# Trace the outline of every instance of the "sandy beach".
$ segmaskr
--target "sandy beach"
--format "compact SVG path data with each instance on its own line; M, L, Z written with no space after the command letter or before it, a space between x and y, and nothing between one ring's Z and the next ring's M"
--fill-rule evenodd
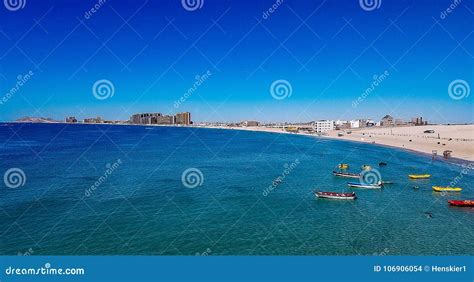
M340 130L332 130L322 137L329 138L377 144L405 149L430 154L437 150L438 157L442 157L443 151L448 150L452 150L451 157L468 161L474 161L474 125L429 125L425 126L384 127L376 127L360 129ZM214 128L221 128L239 130L244 130L279 133L296 134L287 132L280 128L259 126L257 127L211 127ZM301 135L307 135L314 136L314 134L302 133L295 133ZM427 130L434 130L434 133L423 133ZM337 136L341 132L345 134L342 136ZM347 131L352 132L347 135Z

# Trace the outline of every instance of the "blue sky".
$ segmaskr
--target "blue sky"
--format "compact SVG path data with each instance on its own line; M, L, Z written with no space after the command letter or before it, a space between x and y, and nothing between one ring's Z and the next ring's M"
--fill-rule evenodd
M306 121L320 119L380 118L386 114L405 119L420 115L433 122L446 123L474 122L472 94L456 99L450 97L448 87L453 80L463 80L470 88L474 87L474 1L462 0L451 12L443 14L454 1L411 0L378 0L379 7L370 11L357 0L298 1L283 0L273 12L264 15L277 0L195 0L202 5L192 12L181 0L145 1L105 0L96 12L85 16L99 1L26 1L23 8L13 11L6 6L0 6L0 96L9 98L0 105L0 120L13 120L23 116L42 116L61 119L72 114L81 118L98 115L111 119L127 119L131 113L191 111L195 121L236 121L248 119L267 121ZM94 97L92 89L95 81L107 79L115 86L113 96L101 100ZM286 80L291 86L291 94L283 99L274 99L269 88L275 80ZM389 73L355 108L351 105L373 84L375 74L379 76L385 72ZM209 71L210 75L176 108L174 104L194 85L197 76L201 77ZM24 75L30 71L35 74L12 95L6 95L16 84L19 75Z

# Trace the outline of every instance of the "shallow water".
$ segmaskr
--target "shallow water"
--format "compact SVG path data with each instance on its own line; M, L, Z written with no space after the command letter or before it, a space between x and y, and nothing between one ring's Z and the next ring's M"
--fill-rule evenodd
M429 157L401 150L373 145L293 135L214 129L95 125L35 124L11 124L0 128L0 170L2 174L10 168L19 168L26 174L25 186L12 189L1 183L0 212L1 216L0 254L16 254L28 251L34 255L116 254L179 255L209 254L214 255L401 255L437 255L474 254L474 209L449 207L447 199L474 199L474 172L462 173L463 167L433 160ZM339 163L349 163L349 171L359 172L361 165L368 164L377 169L384 179L396 182L379 191L351 189L346 186L347 179L334 177L331 173ZM318 200L312 195L315 189L326 191L355 191L358 197L356 201ZM182 183L182 173L189 168L197 168L202 174L202 185L189 189ZM449 185L458 176L457 186L465 188L462 192L446 195L432 192L431 185ZM408 173L432 173L432 179L414 181L407 178ZM284 176L281 184L271 190L272 181L279 176ZM388 163L385 167L377 167L380 161Z

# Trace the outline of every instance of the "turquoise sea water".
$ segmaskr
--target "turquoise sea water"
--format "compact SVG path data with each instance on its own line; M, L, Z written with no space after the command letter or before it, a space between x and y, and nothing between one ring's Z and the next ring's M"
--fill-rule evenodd
M11 188L1 181L0 206L0 254L67 255L89 254L94 255L124 254L129 255L348 255L437 255L474 254L474 209L449 207L447 199L474 199L474 172L462 173L463 167L441 161L432 161L430 157L401 150L372 145L293 135L212 129L128 126L41 124L0 124L0 171L2 175L11 168L20 168L26 178L23 186ZM361 165L368 164L377 169L384 179L396 182L379 191L355 190L359 198L354 201L319 200L312 194L315 189L326 191L351 191L345 183L354 179L336 178L330 173L340 163L348 163L351 167L348 171L359 172ZM431 185L447 185L457 177L457 185L465 191L446 195L432 192ZM189 168L196 172L198 187L188 188L183 184L182 175ZM408 173L432 173L432 179L415 181L407 179ZM278 175L283 177L281 184L270 190L273 181ZM191 187L194 183L192 174L184 183ZM379 168L377 164L382 161L389 165Z

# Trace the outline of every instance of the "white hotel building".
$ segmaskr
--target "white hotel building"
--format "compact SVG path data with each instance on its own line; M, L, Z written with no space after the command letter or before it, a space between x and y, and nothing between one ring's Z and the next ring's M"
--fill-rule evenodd
M314 124L315 131L318 133L321 133L336 129L335 128L335 125L333 120L322 120L318 121L315 121Z

